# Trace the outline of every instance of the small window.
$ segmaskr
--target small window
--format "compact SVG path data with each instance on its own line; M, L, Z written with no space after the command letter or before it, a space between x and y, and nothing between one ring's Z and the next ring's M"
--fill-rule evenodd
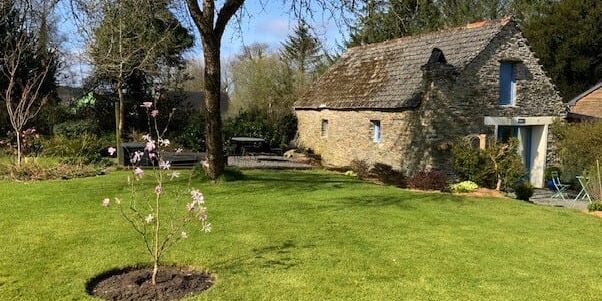
M380 120L371 120L371 129L373 142L379 143L380 141L381 143L381 130L382 132L381 124Z
M516 83L515 68L515 64L511 62L502 62L500 66L499 82L499 88L500 90L498 104L501 105L514 105L516 97Z
M328 121L329 120L323 119L321 121L321 137L327 137L328 131Z

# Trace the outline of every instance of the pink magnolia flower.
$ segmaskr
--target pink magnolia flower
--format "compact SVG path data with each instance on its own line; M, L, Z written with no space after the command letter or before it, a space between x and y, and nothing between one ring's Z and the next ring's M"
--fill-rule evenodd
M113 156L117 150L117 149L113 147L109 147L107 150L110 156Z
M142 107L146 108L148 109L152 107L153 103L151 102L143 102L141 106Z
M207 159L205 161L204 159L201 163L203 168L208 169L209 167L209 163Z
M162 188L160 184L159 184L155 187L154 192L158 195L162 193Z
M105 207L109 207L110 203L110 199L108 198L106 198L102 200L102 206Z
M165 147L170 145L170 141L167 139L163 139L159 138L159 142L161 146L165 146Z
M195 189L194 189L189 193L191 194L191 198L193 201L193 203L200 204L204 204L204 196L199 190Z
M212 225L209 223L205 223L204 225L203 223L202 231L207 232L205 233L211 232L212 228Z
M170 161L165 161L161 160L159 163L159 167L162 169L166 170L170 168L171 166L171 165Z
M134 175L138 178L142 178L144 174L144 172L140 167L136 167L134 170Z
M150 140L146 143L145 148L145 150L149 152L152 152L154 149L155 151L156 145L154 140Z
M159 111L157 110L152 110L150 114L152 117L155 117L159 115Z
M130 162L135 164L141 160L142 156L144 153L140 151L136 151L132 156Z
M150 141L152 140L152 138L150 134L146 134L142 136L143 140Z

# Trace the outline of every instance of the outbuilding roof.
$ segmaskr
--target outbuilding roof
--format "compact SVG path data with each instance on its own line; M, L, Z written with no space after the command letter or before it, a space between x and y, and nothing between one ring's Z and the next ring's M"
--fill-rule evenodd
M602 80L591 88L571 100L568 104L569 109L568 118L588 120L586 119L602 119Z
M322 108L343 109L398 109L411 108L419 105L423 72L420 68L427 63L435 48L441 51L447 63L460 70L470 63L502 30L509 23L514 24L509 17L502 19L477 22L461 27L412 36L404 37L383 42L350 48L314 85L308 92L295 103L295 109L318 109Z

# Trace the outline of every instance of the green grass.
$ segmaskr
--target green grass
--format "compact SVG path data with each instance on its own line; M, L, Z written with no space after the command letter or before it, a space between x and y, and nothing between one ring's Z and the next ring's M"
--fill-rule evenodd
M602 220L576 211L532 205L515 200L460 197L436 193L419 193L359 182L347 177L323 171L245 171L246 180L217 184L193 183L206 194L213 231L204 235L195 230L189 234L190 238L173 248L165 257L165 262L207 269L217 274L217 282L211 289L191 300L542 300L594 300L602 297L602 240L600 236ZM30 183L0 182L0 300L81 300L87 298L84 287L87 280L100 272L118 267L144 263L147 259L138 237L118 215L115 208L105 209L100 206L101 199L107 196L127 196L126 172L116 172L106 176L84 179ZM176 185L185 186L185 179Z

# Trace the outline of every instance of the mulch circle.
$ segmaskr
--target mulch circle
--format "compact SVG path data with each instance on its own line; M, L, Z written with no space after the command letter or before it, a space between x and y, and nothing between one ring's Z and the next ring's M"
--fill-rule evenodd
M152 268L146 267L133 267L122 269L117 269L105 272L93 278L87 283L86 288L88 294L107 300L121 301L132 300L174 300L196 294L208 289L214 283L215 279L211 274L186 268L167 266L159 267L156 286L151 285Z

